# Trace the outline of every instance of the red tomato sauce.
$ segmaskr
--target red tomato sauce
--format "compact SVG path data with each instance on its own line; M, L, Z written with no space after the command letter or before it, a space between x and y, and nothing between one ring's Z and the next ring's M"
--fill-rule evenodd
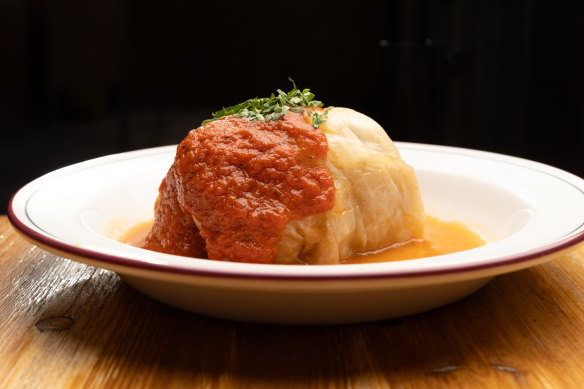
M190 132L178 147L174 163L161 186L159 200L155 210L155 223L142 247L158 251L178 253L202 249L202 242L209 258L214 259L247 262L271 263L276 253L276 245L284 228L289 220L327 211L333 207L335 191L333 178L325 165L328 146L324 133L307 122L305 114L290 112L276 121L249 121L244 118L225 117L208 123ZM200 232L201 240L192 238L192 246L199 245L196 249L187 245L188 234L196 235ZM199 230L192 221L193 216L198 221Z
M192 217L182 211L176 195L177 191L174 175L170 172L162 182L159 189L159 197L155 205L155 221L145 239L137 245L146 249L178 255L193 257L206 257L205 247L205 243L200 235Z

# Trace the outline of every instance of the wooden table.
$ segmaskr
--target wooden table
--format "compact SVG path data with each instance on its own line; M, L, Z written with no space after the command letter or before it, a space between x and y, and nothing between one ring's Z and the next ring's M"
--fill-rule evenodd
M584 245L550 263L499 277L469 298L433 311L400 319L356 325L309 327L277 326L232 322L180 311L151 300L132 289L114 273L64 259L32 246L13 230L5 216L0 216L0 387L17 388L121 387L186 388L196 387L213 388L414 388L463 387L582 388L584 384Z

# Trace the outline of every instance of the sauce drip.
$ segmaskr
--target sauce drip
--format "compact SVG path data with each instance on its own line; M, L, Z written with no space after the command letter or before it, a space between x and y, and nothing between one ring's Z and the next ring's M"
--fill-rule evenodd
M205 243L199 232L191 215L184 213L178 201L177 194L176 180L171 168L171 171L162 182L159 188L159 194L155 206L155 220L150 231L137 246L150 250L183 256L196 257L206 257L205 247Z

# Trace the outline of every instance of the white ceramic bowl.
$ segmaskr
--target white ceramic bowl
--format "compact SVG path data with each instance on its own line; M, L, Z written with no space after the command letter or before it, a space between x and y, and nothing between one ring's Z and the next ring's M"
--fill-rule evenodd
M403 158L416 169L423 197L428 213L443 219L458 220L466 223L491 241L485 246L457 253L421 259L382 263L314 266L246 264L183 257L153 252L119 243L115 238L125 229L153 217L153 205L160 182L172 162L176 146L169 146L118 154L95 159L57 170L29 183L14 195L9 205L8 216L14 227L36 245L64 257L117 272L136 289L162 302L183 309L211 316L248 321L293 324L316 324L372 321L411 314L438 307L471 294L497 275L526 268L550 260L584 240L584 180L566 172L540 163L498 154L450 147L396 142Z

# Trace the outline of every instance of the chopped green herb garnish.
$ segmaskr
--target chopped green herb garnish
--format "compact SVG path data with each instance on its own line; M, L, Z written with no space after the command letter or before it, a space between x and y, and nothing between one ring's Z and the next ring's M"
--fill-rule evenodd
M318 112L313 113L312 118L313 126L316 128L320 127L320 125L324 123L328 117L328 115L329 109L327 108L322 114L316 113Z
M297 113L301 113L308 109L324 106L322 102L314 99L315 95L309 89L299 90L293 80L289 78L293 85L292 91L286 93L279 89L277 91L277 96L272 93L270 97L250 99L242 103L225 108L212 114L213 118L203 121L204 124L226 116L233 115L237 118L247 118L248 120L275 121L287 113L288 110ZM312 114L313 127L317 128L326 121L328 113L328 109L321 114L316 112Z

